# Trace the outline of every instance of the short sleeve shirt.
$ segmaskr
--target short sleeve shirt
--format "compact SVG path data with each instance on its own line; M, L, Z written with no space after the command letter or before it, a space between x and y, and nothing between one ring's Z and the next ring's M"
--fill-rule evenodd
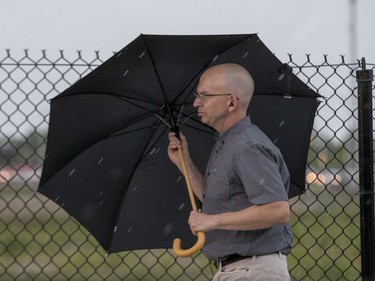
M290 177L287 167L279 150L259 128L251 122L250 117L246 117L218 137L217 142L212 152L205 172L202 211L208 214L217 214L242 210L253 205L258 205L281 201L288 201L288 193ZM244 256L264 255L279 252L286 254L290 253L292 236L290 225L286 224L281 224L268 228L249 231L215 230L206 233L206 243L203 249L204 254L211 260L225 260L226 256L237 254Z

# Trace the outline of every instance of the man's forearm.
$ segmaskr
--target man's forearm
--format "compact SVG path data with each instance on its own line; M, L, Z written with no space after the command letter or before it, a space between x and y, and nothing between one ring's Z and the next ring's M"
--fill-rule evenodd
M282 201L272 203L263 205L255 205L241 211L236 212L232 212L215 215L211 216L212 222L212 228L215 229L238 230L252 230L268 228L278 224L285 224L289 222L289 203Z

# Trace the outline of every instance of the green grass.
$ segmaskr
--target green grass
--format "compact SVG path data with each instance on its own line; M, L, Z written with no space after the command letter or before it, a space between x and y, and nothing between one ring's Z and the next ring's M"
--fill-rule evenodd
M199 254L191 258L176 258L171 250L164 249L123 252L108 255L91 235L65 212L41 195L26 187L16 190L4 186L0 191L0 280L140 280L210 280L213 270L203 255ZM291 220L294 236L294 247L288 258L289 267L293 280L360 280L360 247L358 198L344 192L337 192L317 186L311 186L310 190L298 200L291 200L292 215Z

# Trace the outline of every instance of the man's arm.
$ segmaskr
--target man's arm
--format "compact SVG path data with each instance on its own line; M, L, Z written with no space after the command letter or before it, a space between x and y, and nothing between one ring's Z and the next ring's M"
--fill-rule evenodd
M217 229L232 230L254 230L268 228L280 224L285 224L289 222L289 203L286 201L279 201L262 205L255 205L240 211L234 212L230 212L214 215L209 215L202 213L192 211L189 220L190 226L193 232L202 231L206 232Z

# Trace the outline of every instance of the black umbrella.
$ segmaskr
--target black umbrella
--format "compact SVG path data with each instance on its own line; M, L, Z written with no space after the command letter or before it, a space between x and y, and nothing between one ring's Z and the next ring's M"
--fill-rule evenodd
M186 222L190 211L184 180L166 155L168 140L166 135L171 128L180 127L189 140L192 157L203 171L214 141L213 131L200 123L192 106L195 90L200 74L209 66L226 62L238 63L248 69L255 81L255 93L249 110L252 120L280 147L291 174L290 197L300 194L305 190L305 175L307 154L314 115L318 104L318 95L291 73L290 68L280 62L260 40L256 34L244 35L177 36L141 35L107 61L52 100L47 147L39 191L60 205L89 230L108 252L137 249L170 248L172 239L180 236L188 246L195 240Z

